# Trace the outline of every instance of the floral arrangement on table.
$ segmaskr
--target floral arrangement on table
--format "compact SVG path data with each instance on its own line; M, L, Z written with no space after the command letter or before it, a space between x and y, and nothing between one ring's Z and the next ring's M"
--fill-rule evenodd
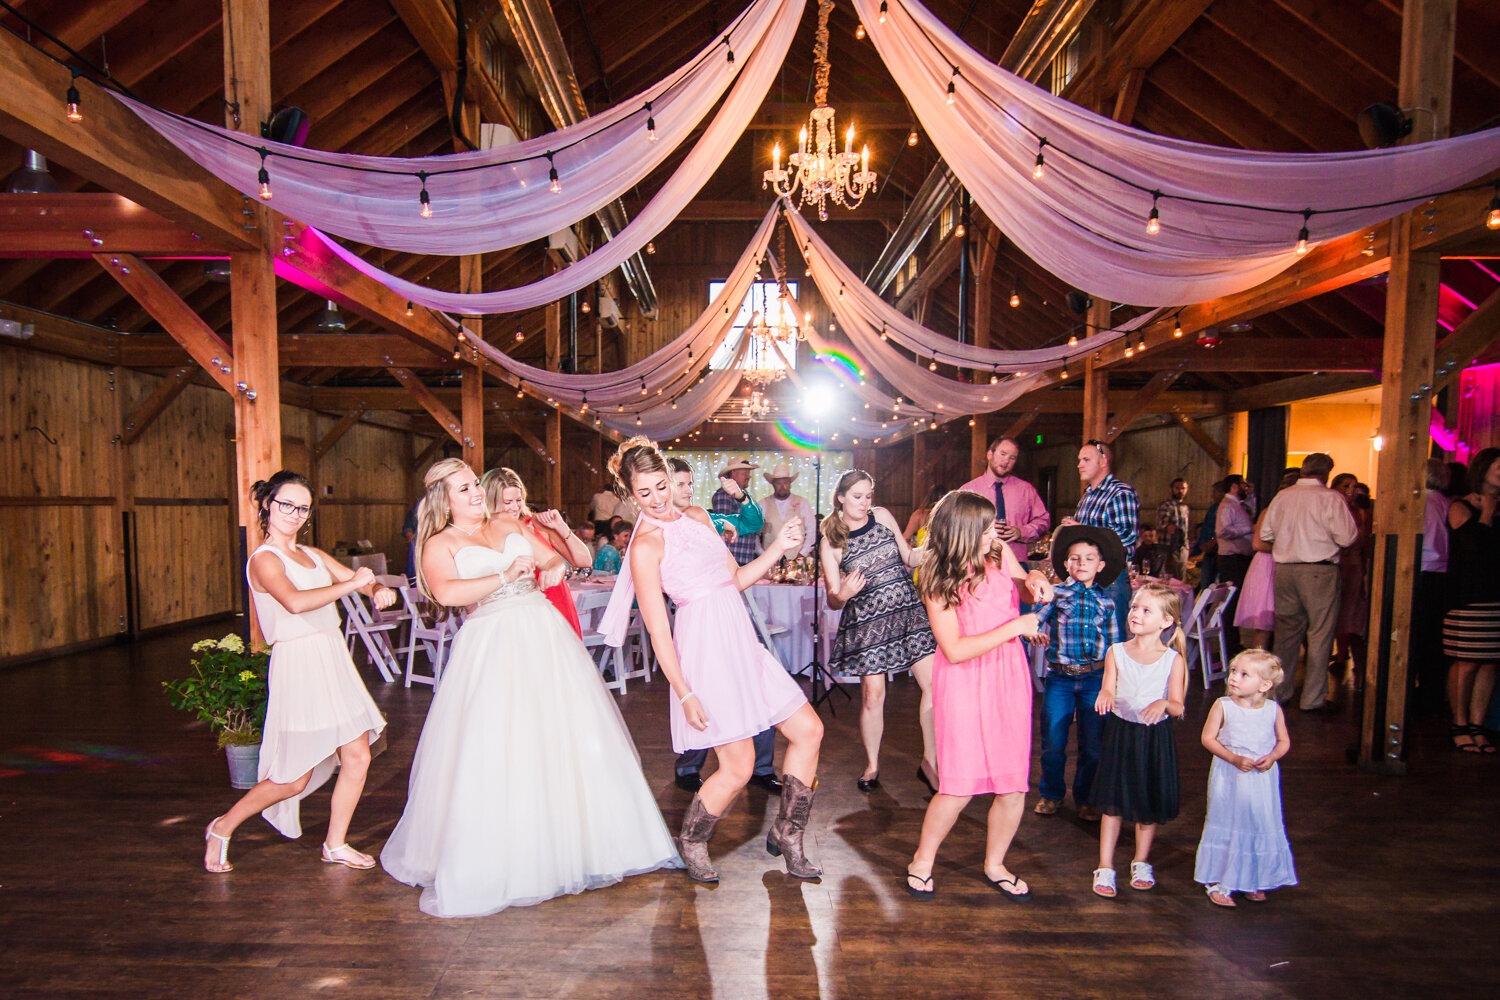
M173 707L194 713L217 734L219 747L259 744L267 709L269 651L250 651L238 634L231 633L220 639L203 639L193 644L192 674L182 680L162 682Z

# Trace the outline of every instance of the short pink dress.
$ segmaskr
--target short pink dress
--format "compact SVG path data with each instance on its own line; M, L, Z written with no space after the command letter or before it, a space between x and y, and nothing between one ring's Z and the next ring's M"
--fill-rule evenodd
M940 793L958 796L1023 792L1029 789L1033 686L1021 640L1015 638L980 657L953 665L940 650L935 654L933 677L934 713ZM1016 618L1020 611L1015 583L998 567L990 564L986 576L971 593L963 593L956 609L961 635L969 636L989 631Z
M680 666L689 689L697 696L710 723L702 732L687 724L680 702L668 692L673 751L711 748L746 739L786 720L807 702L799 685L759 642L742 597L728 568L728 550L718 532L685 514L665 523L642 514L640 520L660 527L665 545L660 570L662 589L676 604L673 638Z

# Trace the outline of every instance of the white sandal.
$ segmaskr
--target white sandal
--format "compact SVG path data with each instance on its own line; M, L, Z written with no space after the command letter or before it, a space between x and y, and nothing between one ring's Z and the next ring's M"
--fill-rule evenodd
M1092 889L1095 894L1103 898L1113 898L1117 895L1115 870L1111 868L1100 868L1093 871L1093 884Z
M1152 866L1148 863L1140 861L1131 861L1131 887L1139 891L1147 891L1154 887L1156 883Z
M323 844L321 860L325 863L344 865L349 868L357 870L367 870L376 866L375 858L357 851L346 842L334 847ZM337 856L338 852L349 851L353 858Z
M213 828L220 817L216 817L208 825L205 832L205 842L214 839L219 840L218 859L215 863L205 862L205 871L212 873L226 873L233 870L233 865L227 861L227 848L231 836L217 834Z
M1231 891L1226 890L1219 884L1212 884L1204 887L1210 902L1219 907L1234 908L1238 904L1233 900Z

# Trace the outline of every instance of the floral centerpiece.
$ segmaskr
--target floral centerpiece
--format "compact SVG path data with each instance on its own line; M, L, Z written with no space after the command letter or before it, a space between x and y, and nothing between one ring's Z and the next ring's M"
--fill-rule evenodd
M231 633L218 640L204 639L193 644L192 672L187 678L163 683L173 707L195 713L200 720L208 723L217 736L219 747L259 745L268 703L268 651L250 651L238 634Z

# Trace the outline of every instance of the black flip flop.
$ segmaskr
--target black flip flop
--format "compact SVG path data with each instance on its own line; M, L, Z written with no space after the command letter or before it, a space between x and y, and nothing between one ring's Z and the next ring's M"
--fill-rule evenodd
M908 871L904 877L903 883L908 894L919 900L927 901L932 899L935 895L935 888L918 889L912 887L910 879L918 879L923 885L932 886L933 882L932 876L922 877Z
M1012 874L1009 878L999 880L991 879L986 875L984 877L986 882L1004 897L1013 902L1025 902L1031 899L1032 894L1029 888L1025 893L1013 892L1004 887L1009 886L1018 887L1020 880Z

